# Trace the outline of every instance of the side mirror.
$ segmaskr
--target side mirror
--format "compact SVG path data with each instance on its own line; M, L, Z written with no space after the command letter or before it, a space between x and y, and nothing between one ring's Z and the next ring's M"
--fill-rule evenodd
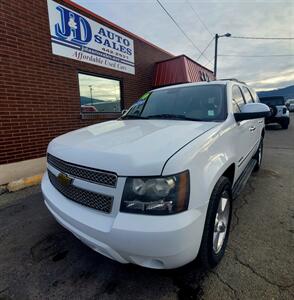
M248 103L243 106L240 113L235 113L234 115L235 119L237 122L245 120L262 118L271 116L270 108L266 105L262 103Z

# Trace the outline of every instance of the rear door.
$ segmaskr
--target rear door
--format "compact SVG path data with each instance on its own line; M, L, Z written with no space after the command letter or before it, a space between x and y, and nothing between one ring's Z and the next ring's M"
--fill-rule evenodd
M237 152L237 159L236 166L237 164L236 173L236 178L238 178L246 166L249 161L250 161L251 157L250 153L253 146L253 140L251 132L252 128L252 124L251 120L245 120L237 123L236 134L237 139L235 145ZM236 83L232 88L232 96L233 112L236 113L241 112L242 105L245 105L245 100L240 88Z

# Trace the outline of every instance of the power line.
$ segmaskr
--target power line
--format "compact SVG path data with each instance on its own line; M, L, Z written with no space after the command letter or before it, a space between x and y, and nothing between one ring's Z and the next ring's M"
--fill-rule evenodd
M213 59L214 61L214 56L209 62L204 65L204 67L206 67L210 64L212 64Z
M201 53L202 52L198 47L193 41L185 32L177 22L166 9L163 5L159 0L156 0L161 7L170 18L175 24L182 33L191 43L197 51ZM203 55L207 60L208 61L210 60L204 55Z
M242 36L232 36L229 38L240 39L244 39L261 40L294 40L294 38L290 37L258 37Z
M212 38L204 49L200 54L198 58L196 59L198 60L200 59L209 47L213 41L215 37L214 36L207 26L206 25L205 23L189 1L190 0L186 0L186 2L190 7L194 13L197 17L200 22L207 31L212 37ZM211 61L211 59L209 63L208 61L208 65Z
M208 32L211 36L214 36L207 26L202 19L198 13L191 4L188 0L186 0L186 2L190 7L195 14L199 20L200 22L203 26Z
M249 57L247 58L254 57L293 57L294 55L294 54L281 54L265 55L251 55L235 54L220 54L217 56L228 57Z
M196 59L199 60L200 59L209 47L214 40L215 38L214 36L209 42L202 52L200 54L198 58Z

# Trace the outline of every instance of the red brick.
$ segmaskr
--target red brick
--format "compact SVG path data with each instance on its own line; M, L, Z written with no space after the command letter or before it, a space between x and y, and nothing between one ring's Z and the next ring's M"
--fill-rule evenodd
M152 78L154 63L171 57L169 54L138 39L131 36L134 41L136 70L136 76L57 56L52 54L47 7L47 0L31 0L21 1L17 0L2 0L0 7L0 34L1 38L0 49L0 164L13 162L44 156L48 144L51 139L61 134L81 127L111 119L117 118L120 114L103 114L82 120L80 113L80 104L77 74L79 70L99 75L100 74L121 79L123 83L123 97L125 107L129 107L134 101L152 87ZM100 23L109 26L99 19L96 20ZM81 12L84 15L92 19L93 17ZM57 1L66 6L62 1ZM119 31L116 27L112 29Z

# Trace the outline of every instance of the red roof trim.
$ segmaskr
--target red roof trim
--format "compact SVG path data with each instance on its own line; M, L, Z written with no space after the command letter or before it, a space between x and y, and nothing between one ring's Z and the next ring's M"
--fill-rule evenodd
M174 57L161 61L155 63L158 64L168 61L180 58L180 57L184 57L196 64L202 68L203 68L212 73L213 73L213 71L196 62L196 61L187 56L188 55L182 54L183 55L174 56Z
M63 0L61 1L87 14L94 18L99 20L108 25L115 28L120 31L134 38L139 40L144 43L148 44L148 45L161 51L172 56L174 56L173 54L161 48L133 33L106 19L98 15L84 7L70 0Z
M214 78L213 72L203 67L185 55L181 55L170 59L168 59L161 62L156 63L155 68L155 74L153 80L153 85L154 87L170 85L171 84L178 84L181 82L197 82L202 81L207 79L207 75L210 80L213 80Z

